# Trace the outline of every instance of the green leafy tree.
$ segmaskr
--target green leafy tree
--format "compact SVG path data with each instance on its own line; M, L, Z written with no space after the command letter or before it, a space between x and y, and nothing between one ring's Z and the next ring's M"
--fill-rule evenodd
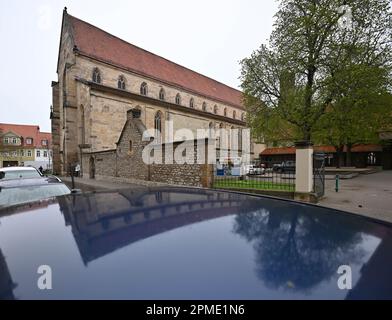
M335 86L334 90L340 93L327 109L327 112L321 117L313 135L317 143L325 143L336 147L338 158L338 168L344 164L343 151L346 146L346 165L351 167L351 149L354 145L364 143L379 143L379 132L380 128L385 127L388 123L392 123L392 108L391 97L388 93L388 79L386 69L364 65L355 64L337 71L341 74L336 78L340 80Z
M365 77L356 81L356 85L362 85L369 72L372 68L383 69L384 78L390 77L390 70L392 42L392 26L390 4L388 0L355 0L350 1L332 0L281 0L280 8L277 14L273 32L268 45L263 45L250 56L241 62L242 69L241 76L244 102L249 114L249 123L255 132L269 142L300 139L311 140L324 114L344 95L348 95L352 92L344 92L347 86L339 86L347 78L341 69L353 71L351 66L360 63L367 67L356 73L356 76ZM363 94L359 106L368 106L373 97ZM364 87L357 90L366 90Z

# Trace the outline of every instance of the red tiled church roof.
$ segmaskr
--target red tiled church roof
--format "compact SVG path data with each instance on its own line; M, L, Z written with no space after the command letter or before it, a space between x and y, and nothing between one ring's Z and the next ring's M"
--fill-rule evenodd
M90 24L70 15L65 12L65 16L72 26L74 43L79 53L95 59L103 61L131 71L190 91L201 95L210 98L242 108L242 92L210 78L147 51L118 38Z
M31 138L33 139L33 143L36 148L40 148L43 147L40 142L43 140L48 140L50 146L51 144L51 133L41 132L39 126L35 125L28 125L12 124L0 123L0 128L1 134L5 134L9 132L11 132L25 139L27 138Z
M260 155L264 156L273 155L282 155L295 154L295 147L275 147L273 148L268 148L261 152ZM351 151L354 152L380 152L382 151L382 147L380 145L374 144L360 144L352 147ZM336 151L335 147L326 145L322 145L324 146L314 146L314 152L336 153ZM346 148L344 148L344 152L346 152Z

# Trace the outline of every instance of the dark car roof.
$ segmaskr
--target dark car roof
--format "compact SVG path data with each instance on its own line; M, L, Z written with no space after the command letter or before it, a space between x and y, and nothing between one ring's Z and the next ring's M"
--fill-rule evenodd
M4 180L0 180L0 188L8 188L30 186L46 185L56 183L62 183L61 180L54 176L49 176L47 177L30 178L16 179Z
M45 299L104 299L314 299L392 298L392 225L330 209L272 198L200 189L176 188L143 188L62 196L38 206L30 205L0 210L0 264L5 271L0 275L9 286L2 289L3 297ZM37 284L39 264L51 266L53 281L53 290L39 290ZM349 265L352 269L352 290L339 290L337 283L339 275L337 271L340 265Z

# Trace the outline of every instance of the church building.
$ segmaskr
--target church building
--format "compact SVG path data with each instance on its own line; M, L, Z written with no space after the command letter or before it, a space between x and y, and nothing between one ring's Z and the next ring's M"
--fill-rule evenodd
M54 173L65 174L71 165L78 163L87 171L88 164L84 156L116 149L116 145L127 119L127 111L138 110L141 120L146 128L152 128L161 132L161 137L165 137L165 123L169 120L173 122L173 131L184 128L192 130L218 128L237 129L241 130L246 128L246 112L242 103L242 92L127 42L69 14L65 7L63 14L57 65L58 81L52 83L53 102L51 111ZM251 153L257 157L261 146L251 143Z

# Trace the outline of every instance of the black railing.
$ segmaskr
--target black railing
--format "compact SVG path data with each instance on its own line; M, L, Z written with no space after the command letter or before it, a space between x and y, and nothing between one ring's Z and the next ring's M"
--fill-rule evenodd
M314 178L313 185L313 190L315 194L319 197L320 197L324 196L325 192L325 163L326 155L323 153L314 153L313 156L313 180Z
M295 168L290 167L276 166L268 168L244 166L240 167L230 167L225 167L215 169L215 174L213 187L220 189L246 190L277 191L286 191L291 192L295 191Z

